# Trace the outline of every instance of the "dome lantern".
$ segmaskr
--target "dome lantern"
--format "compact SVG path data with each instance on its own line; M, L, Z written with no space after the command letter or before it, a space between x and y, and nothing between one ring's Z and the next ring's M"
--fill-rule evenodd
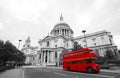
M60 21L63 21L63 17L61 13Z

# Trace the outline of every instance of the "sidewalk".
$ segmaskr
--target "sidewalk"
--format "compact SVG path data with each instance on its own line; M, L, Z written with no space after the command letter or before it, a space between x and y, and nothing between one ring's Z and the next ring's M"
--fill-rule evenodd
M116 70L105 69L101 69L100 71L107 72L118 73L120 73L120 69Z
M7 70L1 73L0 74L0 78L22 78L23 73L22 69L10 69L12 70Z

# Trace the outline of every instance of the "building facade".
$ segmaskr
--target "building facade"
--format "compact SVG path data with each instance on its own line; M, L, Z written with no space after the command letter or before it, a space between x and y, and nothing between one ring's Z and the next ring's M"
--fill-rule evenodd
M60 58L61 60L61 56L60 56L65 50L70 51L72 51L74 47L74 42L78 42L82 47L86 47L93 48L98 56L103 57L105 57L107 53L105 52L109 50L113 52L109 52L109 53L115 55L113 56L118 58L116 59L120 59L119 57L119 53L118 52L117 47L114 43L111 33L106 31L107 30L104 30L88 34L76 37L73 37L74 33L72 29L70 27L66 22L64 22L62 15L61 15L59 23L56 24L53 28L50 33L50 35L48 35L44 38L39 40L38 43L39 44L37 50L37 55L35 54L36 55L37 63L38 64L47 66L45 65L60 65L61 63Z
M39 40L38 52L39 56L40 63L43 65L59 65L59 58L61 57L59 57L62 52L64 49L69 49L70 51L73 47L73 33L74 33L73 31L68 24L63 21L63 17L61 15L59 23L55 25L53 29L51 30L50 35L47 36L43 39Z

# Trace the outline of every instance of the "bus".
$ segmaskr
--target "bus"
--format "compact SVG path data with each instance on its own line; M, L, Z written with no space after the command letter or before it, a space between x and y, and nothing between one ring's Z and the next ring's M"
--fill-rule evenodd
M92 73L96 72L97 74L100 70L100 67L97 63L96 65L97 55L96 56L95 51L89 48L82 48L84 49L76 50L71 52L67 52L64 54L63 55L62 60L63 66L63 70L67 70L80 71L85 72Z

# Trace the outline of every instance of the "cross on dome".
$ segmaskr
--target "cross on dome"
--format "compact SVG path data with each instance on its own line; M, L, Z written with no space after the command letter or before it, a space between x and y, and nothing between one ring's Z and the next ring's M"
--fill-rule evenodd
M63 21L63 17L61 13L60 21Z

